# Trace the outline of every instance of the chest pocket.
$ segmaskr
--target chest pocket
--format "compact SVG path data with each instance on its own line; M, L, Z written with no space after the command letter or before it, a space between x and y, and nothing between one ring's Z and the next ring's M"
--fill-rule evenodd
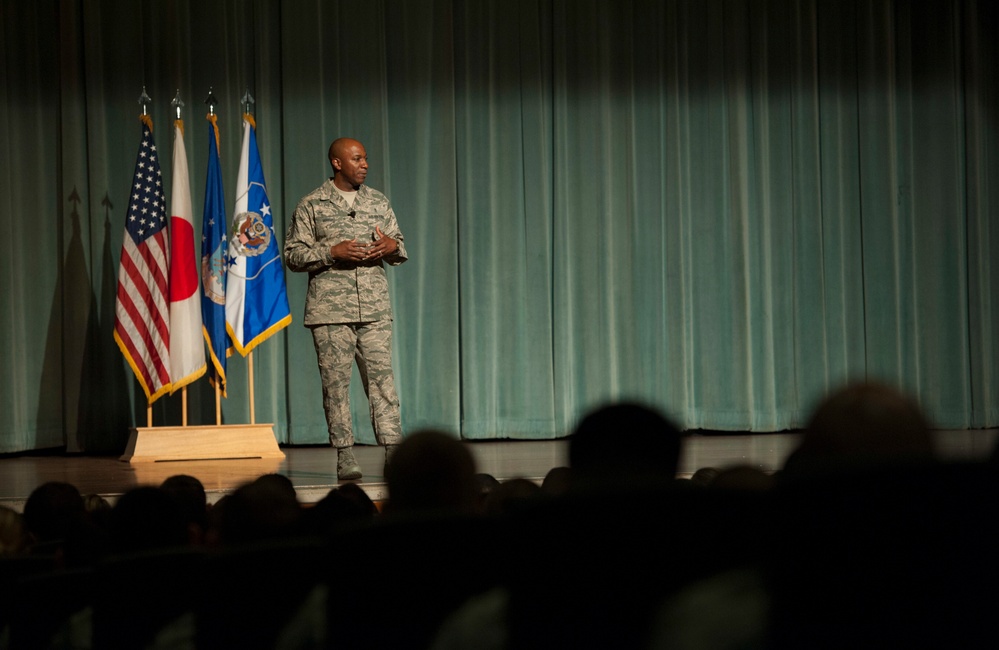
M354 237L349 233L343 228L349 225L350 218L345 215L339 215L333 212L318 212L315 219L317 240L334 245L339 242Z
M356 238L359 242L370 243L376 239L375 228L383 222L382 215L375 213L363 213L358 212L353 219L349 219L350 223L350 238Z

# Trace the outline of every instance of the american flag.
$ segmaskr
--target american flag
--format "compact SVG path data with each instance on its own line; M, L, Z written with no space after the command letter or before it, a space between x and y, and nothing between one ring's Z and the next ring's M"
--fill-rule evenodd
M152 134L152 120L144 114L142 140L139 148L126 219L119 271L116 304L115 340L143 388L150 403L170 390L169 319L168 287L169 265L168 218L158 153Z

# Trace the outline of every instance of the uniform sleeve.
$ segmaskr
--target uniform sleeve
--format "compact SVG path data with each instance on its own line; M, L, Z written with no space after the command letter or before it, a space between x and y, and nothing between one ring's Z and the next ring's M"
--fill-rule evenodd
M333 265L334 261L326 244L316 240L316 226L314 205L310 202L304 201L299 204L294 213L285 238L284 251L284 257L286 265L292 272L311 272L318 271Z
M386 210L385 221L386 225L383 231L385 235L395 240L398 244L398 249L395 254L385 258L385 262L392 266L396 266L402 263L408 259L408 255L405 248L404 239L403 235L399 227L394 211L390 204Z

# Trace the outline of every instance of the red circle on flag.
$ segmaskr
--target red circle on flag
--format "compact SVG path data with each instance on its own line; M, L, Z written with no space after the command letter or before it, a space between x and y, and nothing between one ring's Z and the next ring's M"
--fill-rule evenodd
M177 302L187 299L197 291L199 279L193 244L194 240L194 234L193 225L184 218L173 216L171 220L171 265L169 293L171 302Z

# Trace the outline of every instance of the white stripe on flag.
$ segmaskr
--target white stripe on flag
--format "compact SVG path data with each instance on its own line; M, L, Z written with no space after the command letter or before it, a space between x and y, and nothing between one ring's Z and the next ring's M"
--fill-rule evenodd
M192 201L188 166L182 124L178 119L174 128L173 177L170 212L171 216L170 315L171 340L170 345L170 360L172 393L204 375L207 367L202 330L199 269L195 249ZM181 295L180 287L186 287L186 295Z

